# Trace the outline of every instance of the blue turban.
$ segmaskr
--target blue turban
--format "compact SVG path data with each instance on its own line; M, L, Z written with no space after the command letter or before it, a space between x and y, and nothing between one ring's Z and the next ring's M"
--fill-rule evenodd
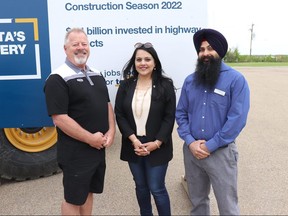
M194 34L193 39L194 45L197 52L198 54L200 50L200 47L203 41L207 41L211 46L218 54L222 59L225 55L226 55L228 47L228 44L226 38L219 32L213 29L201 29Z

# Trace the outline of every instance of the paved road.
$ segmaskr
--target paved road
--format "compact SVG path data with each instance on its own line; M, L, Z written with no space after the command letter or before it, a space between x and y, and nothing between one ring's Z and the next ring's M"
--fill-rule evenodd
M288 152L287 144L288 136L287 124L288 120L288 66L278 68L238 68L248 80L251 91L251 109L248 122L246 127L238 139L238 148L240 153L239 168L239 200L242 215L288 215L288 208L287 204L288 198L288 164L287 160ZM58 174L50 177L22 182L12 182L2 181L0 188L0 215L60 215L60 205L63 195L61 182L62 174ZM119 160L119 133L117 133L116 143L107 151L107 171L105 188L103 194L95 196L93 214L98 215L139 215L131 175L125 162ZM182 142L174 129L174 158L170 164L167 175L167 185L170 195L173 215L188 215L191 207L186 194L181 184L181 177L184 173L182 153ZM215 198L211 194L212 214L218 214Z

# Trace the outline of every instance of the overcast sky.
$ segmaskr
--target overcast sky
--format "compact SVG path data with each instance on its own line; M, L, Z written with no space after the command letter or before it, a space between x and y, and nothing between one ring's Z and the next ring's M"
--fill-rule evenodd
M252 24L254 24L253 29L254 37L252 41L252 55L256 55L269 54L273 55L278 54L288 54L288 6L288 0L208 0L208 27L216 29L223 33L228 41L229 48L238 48L240 54L250 54L250 43Z

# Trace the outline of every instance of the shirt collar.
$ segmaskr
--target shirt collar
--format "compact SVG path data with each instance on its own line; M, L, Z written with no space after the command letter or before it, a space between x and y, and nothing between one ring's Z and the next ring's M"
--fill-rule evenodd
M80 73L87 72L93 72L88 65L85 66L85 70L81 69L80 68L76 66L72 63L66 58L65 62L67 65L68 66L74 71L76 72L74 73L78 73L82 72Z
M221 66L220 73L223 72L228 71L230 68L230 66L229 66L222 61Z

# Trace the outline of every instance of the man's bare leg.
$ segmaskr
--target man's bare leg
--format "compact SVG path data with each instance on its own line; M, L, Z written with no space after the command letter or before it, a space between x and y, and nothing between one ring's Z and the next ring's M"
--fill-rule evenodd
M61 211L62 215L92 215L93 199L93 193L89 193L86 202L81 206L75 205L68 203L65 201L62 202Z
M92 215L93 199L93 193L89 193L86 201L84 205L80 206L80 215Z
M67 201L63 201L62 203L61 210L62 215L80 215L80 206L71 204L66 202Z

